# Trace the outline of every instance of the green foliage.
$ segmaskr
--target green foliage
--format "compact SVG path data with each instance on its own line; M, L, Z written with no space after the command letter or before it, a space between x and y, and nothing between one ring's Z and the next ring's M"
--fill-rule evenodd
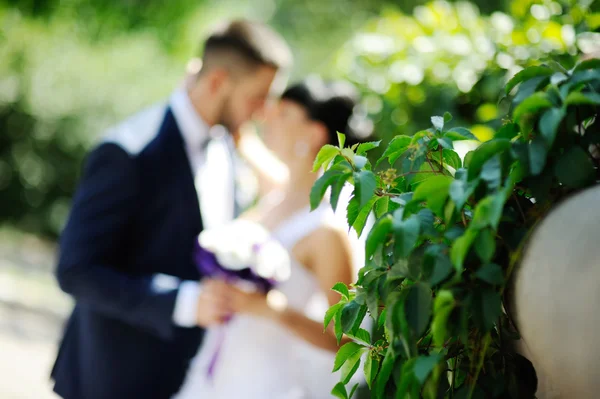
M338 179L355 184L353 206L358 207L349 215L375 210L377 219L366 240L366 259L356 284L346 288L338 284L333 288L342 295L341 301L328 312L326 322L340 314L341 321L335 331L353 336L364 317L371 316L376 323L373 340L347 343L337 353L335 369L342 369L342 386L349 381L363 352L368 352L364 372L373 397L424 398L476 397L509 398L533 397L536 389L521 373L521 357L515 354L512 341L517 336L506 300L506 288L529 232L551 206L572 193L598 182L600 161L592 155L600 143L597 94L600 89L600 63L587 61L560 73L560 80L548 66L536 66L523 70L508 83L506 92L512 92L512 120L500 128L495 136L462 159L452 148L453 143L471 135L467 129L449 128L449 115L432 117L432 128L418 132L412 137L400 135L391 140L379 159L360 163L353 161L353 150L340 147L323 149L320 157L334 160L325 166L325 176L341 167L351 169L352 174L339 174L326 184L335 185ZM377 175L375 187L368 186L370 198L364 193L363 175ZM530 81L536 81L536 91L530 92ZM394 184L398 177L404 178L407 184ZM376 207L380 200L385 206Z

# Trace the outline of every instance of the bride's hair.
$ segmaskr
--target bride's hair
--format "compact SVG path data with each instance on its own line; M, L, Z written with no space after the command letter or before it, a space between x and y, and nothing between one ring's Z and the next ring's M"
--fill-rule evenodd
M310 77L289 87L282 95L282 99L293 101L305 107L310 118L324 124L328 132L328 144L338 144L337 132L346 134L346 146L366 141L372 135L373 125L360 104L360 96L358 91L353 85L346 81L334 81L326 82L317 77Z

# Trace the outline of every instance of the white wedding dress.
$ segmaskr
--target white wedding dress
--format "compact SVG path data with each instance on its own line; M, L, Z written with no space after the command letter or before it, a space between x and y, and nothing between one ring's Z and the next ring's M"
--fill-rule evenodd
M339 373L332 373L335 354L315 347L304 341L282 326L268 320L246 315L235 315L227 324L207 330L204 343L199 353L192 362L182 389L173 399L280 399L329 398L331 390L339 380ZM317 321L322 321L325 313L329 306L326 295L321 289L312 273L292 258L290 279L276 287L287 296L288 305ZM328 204L324 204L312 212L307 209L297 213L279 226L272 234L286 249L291 250L298 241L323 225L337 222ZM208 368L220 339L222 340L212 377L208 377Z

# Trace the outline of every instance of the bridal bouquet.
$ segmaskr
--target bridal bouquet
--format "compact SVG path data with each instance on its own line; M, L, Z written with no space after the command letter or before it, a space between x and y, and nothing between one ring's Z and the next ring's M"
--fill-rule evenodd
M266 293L277 283L287 280L290 275L290 262L288 252L280 243L273 239L268 231L259 224L244 220L237 220L231 223L218 228L208 229L199 235L195 257L196 265L203 276L214 278L220 278L232 283L249 283L262 292Z
M238 220L218 228L209 229L199 234L195 255L195 262L201 274L206 277L223 279L230 283L249 287L266 294L277 284L288 279L290 275L290 261L288 251L277 241L273 239L268 231L256 223L244 220ZM208 367L208 377L212 379L220 350L224 339L224 330L221 329L214 353Z

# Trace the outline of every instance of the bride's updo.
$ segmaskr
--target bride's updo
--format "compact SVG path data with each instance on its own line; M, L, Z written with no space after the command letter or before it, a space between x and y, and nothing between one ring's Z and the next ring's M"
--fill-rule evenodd
M311 77L289 87L282 95L282 99L293 101L305 107L310 118L324 124L328 132L328 144L338 144L337 132L344 133L346 137L346 146L366 141L372 135L373 125L360 105L360 96L358 91L353 85L346 81L336 81L326 82L318 77Z

